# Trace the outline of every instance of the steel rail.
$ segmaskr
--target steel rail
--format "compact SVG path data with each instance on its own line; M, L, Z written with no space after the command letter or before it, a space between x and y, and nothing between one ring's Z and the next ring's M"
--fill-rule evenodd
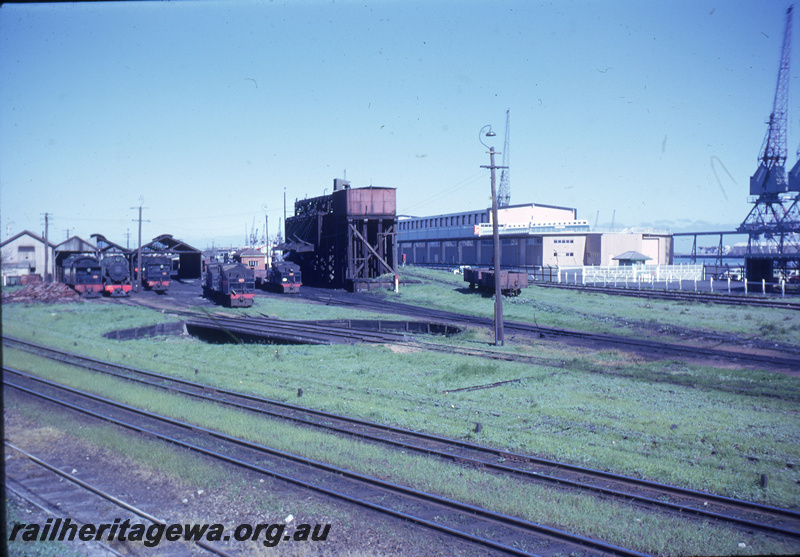
M573 338L611 345L645 348L654 351L692 356L708 356L764 364L783 366L793 369L800 369L800 359L736 352L711 348L702 348L669 343L663 343L600 333L594 333L551 327L547 327L519 322L506 321L504 325L507 330L539 335L543 338L547 336ZM306 297L322 303L375 309L430 319L436 319L451 323L465 323L487 327L494 326L491 319L420 307L394 302L380 302L356 297L346 300L311 295Z
M65 518L56 514L49 509L40 504L21 492L20 490L12 485L20 483L6 475L5 482L5 486L6 491L12 493L18 498L36 507L40 510L56 518ZM110 554L119 557L129 557L129 556L120 552L103 542L98 540L91 540L100 547L101 547ZM83 522L75 520L75 523L83 525Z
M623 483L633 486L690 498L696 500L710 501L741 511L753 511L800 520L800 512L641 479L500 450L480 445L322 411L310 409L287 403L214 387L190 381L83 357L21 341L16 341L41 350L53 352L78 362L74 364L160 389L169 390L190 396L312 426L367 439L371 441L400 447L453 460L462 463L480 466L508 474L516 474L531 480L555 483L576 489L589 490L627 501L634 500L644 504L755 528L791 537L800 538L800 531L752 521L703 509L576 481L547 475L541 473L486 461L431 448L389 439L384 436L352 431L346 428L288 415L231 400L219 399L217 395L274 406L328 420L332 420L404 436L470 450L515 461L528 462L553 469L559 469ZM194 388L196 392L164 384L165 381ZM152 382L125 374L136 373L157 380ZM119 373L98 368L101 366L119 369Z
M645 554L514 517L361 474L228 435L206 428L143 410L109 399L27 374L4 366L4 371L47 386L59 390L175 426L183 428L240 446L319 469L405 496L439 505L524 531L558 539L566 542L616 555L632 557L645 557ZM399 518L497 550L523 557L533 555L524 551L389 508L311 483L220 453L169 436L143 427L108 416L44 394L14 383L4 377L3 383L7 386L48 401L137 432L145 434L226 462L240 466L303 487Z
M167 525L167 522L150 514L111 495L73 476L62 471L53 465L46 462L5 440L5 445L18 452L34 463L81 488L102 498L121 508L130 512L155 524ZM207 551L223 557L233 557L232 555L207 543L200 540L192 540L192 542Z
M586 332L519 322L505 321L504 326L507 331L516 331L521 333L537 335L541 338L552 337L571 338L626 348L644 349L663 354L673 354L685 357L709 357L800 370L800 358L791 358L725 350L651 341L616 335ZM300 297L328 305L332 304L350 307L365 308L384 313L389 312L419 318L425 318L448 324L460 323L484 327L493 327L493 320L486 318L393 302L366 300L359 295L351 296L346 301L338 294L325 296L313 293L304 293ZM205 315L213 320L258 319L244 316L222 316L218 313ZM368 342L396 342L388 338L384 339L364 340ZM198 315L187 310L175 311L192 317ZM306 342L305 337L297 336L294 342ZM300 322L285 321L282 323L298 323L302 326L309 326ZM417 343L421 347L430 349L429 344ZM498 356L505 360L510 356ZM338 333L339 337L348 333ZM333 331L329 328L328 332L333 335ZM442 351L441 347L434 350ZM354 338L352 332L350 338Z
M216 325L221 329L244 334L268 334L274 337L298 342L313 343L313 341L329 344L332 339L355 340L380 343L393 342L404 342L404 335L386 331L368 331L356 329L340 329L330 326L294 321L275 320L243 316L239 317L220 317L216 316L212 318L195 318L187 321L187 325L206 327L210 325Z
M703 303L710 303L748 307L764 307L776 309L784 309L796 311L800 310L800 303L789 301L780 301L775 299L747 298L743 296L723 293L712 293L672 290L642 290L621 287L565 284L535 282L530 284L542 288L548 288L633 297L653 299L661 299L671 301L687 301Z

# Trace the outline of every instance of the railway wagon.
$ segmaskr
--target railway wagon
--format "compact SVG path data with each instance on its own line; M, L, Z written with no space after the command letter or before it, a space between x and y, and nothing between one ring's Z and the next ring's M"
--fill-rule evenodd
M68 257L63 264L63 282L85 297L99 297L103 289L100 261L94 255L76 254Z
M288 261L280 261L272 264L267 274L266 287L271 290L281 293L292 294L299 293L300 286L302 285L301 278L301 271L299 265Z
M103 257L101 262L103 290L113 297L120 297L127 296L132 288L130 266L128 259L122 255L115 254Z
M485 290L494 291L495 287L495 270L487 268L464 268L464 281L469 283L471 288L477 288ZM511 296L516 296L520 294L522 288L528 287L528 275L524 272L517 272L500 270L500 288L502 295Z
M143 256L142 273L142 279L143 285L149 289L159 293L165 293L169 287L172 262L171 258L164 256L157 256L151 255L149 256Z
M207 268L204 290L206 297L218 303L232 307L252 307L255 289L255 274L252 268L240 263L210 263Z

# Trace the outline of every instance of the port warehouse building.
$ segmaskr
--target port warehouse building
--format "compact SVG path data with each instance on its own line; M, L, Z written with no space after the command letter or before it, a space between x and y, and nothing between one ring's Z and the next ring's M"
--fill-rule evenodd
M506 267L556 267L611 266L630 264L624 257L625 253L635 252L646 257L647 265L673 265L673 240L668 231L652 229L628 229L613 231L591 230L588 221L577 219L577 209L532 203L498 208L499 233L501 241L501 266ZM491 209L422 217L400 217L398 224L398 248L401 260L408 264L455 265L493 265L493 254Z

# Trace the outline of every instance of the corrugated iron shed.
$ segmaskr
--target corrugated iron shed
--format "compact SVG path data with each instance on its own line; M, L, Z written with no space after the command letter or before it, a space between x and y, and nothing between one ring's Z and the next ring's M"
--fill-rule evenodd
M156 253L166 255L178 256L179 261L178 274L178 279L193 279L200 278L202 273L202 252L186 243L175 238L167 233L156 237L148 243L142 246L143 253Z

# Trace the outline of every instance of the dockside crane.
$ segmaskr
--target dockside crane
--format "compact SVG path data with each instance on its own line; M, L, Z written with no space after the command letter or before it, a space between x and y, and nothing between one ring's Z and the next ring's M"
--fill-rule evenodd
M784 165L787 157L787 125L792 23L793 6L787 10L786 22L777 83L773 105L773 109L768 121L768 127L758 159L760 164L756 172L750 179L750 195L769 195L787 191L787 183Z
M775 263L785 278L792 268L797 269L800 244L800 213L797 194L800 190L800 159L786 176L785 166L787 155L787 138L788 104L793 5L787 11L778 76L772 111L768 120L768 128L758 158L759 165L755 173L750 179L750 195L755 196L753 209L736 231L749 233L748 248L746 258L748 279L771 278ZM762 246L753 246L762 236L770 243L770 249L765 252Z
M510 203L510 171L509 167L510 161L509 151L510 143L510 109L507 108L505 133L502 164L503 169L501 173L498 196L498 207L507 207Z

